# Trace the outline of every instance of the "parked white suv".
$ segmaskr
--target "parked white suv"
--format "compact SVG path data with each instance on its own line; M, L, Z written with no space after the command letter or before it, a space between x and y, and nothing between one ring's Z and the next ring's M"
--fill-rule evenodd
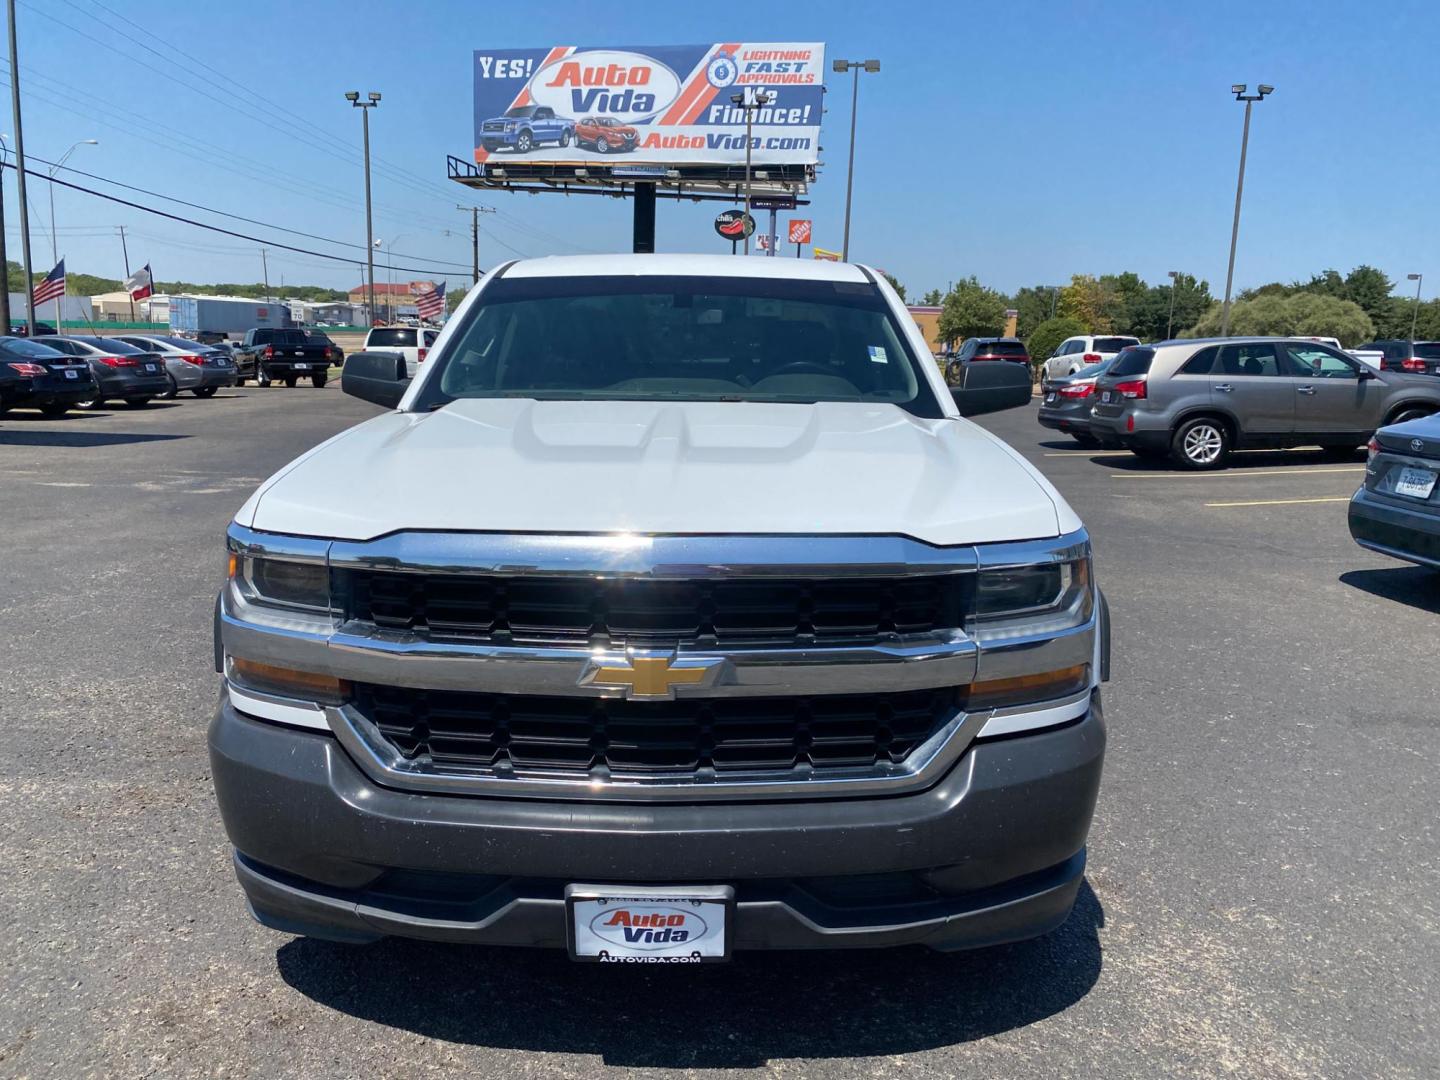
M1072 337L1061 343L1053 355L1044 361L1044 373L1047 378L1062 378L1072 375L1083 367L1111 359L1123 349L1140 343L1138 338L1128 336L1106 335Z
M401 353L405 358L408 375L412 378L417 375L419 364L423 362L439 334L434 328L403 326L373 327L367 334L363 347L364 351L387 351Z
M740 950L922 945L948 951L1046 934L1066 920L1080 886L1105 743L1100 688L1108 662L1108 620L1083 523L1033 464L965 416L1031 403L1030 373L1023 364L972 362L947 387L915 322L880 272L849 264L697 255L620 255L536 259L496 267L467 296L413 382L391 350L350 355L342 388L385 409L279 470L240 509L228 532L230 574L217 604L216 661L225 678L210 736L211 771L239 877L257 920L286 932L360 943L392 934L445 941L553 947L585 962L713 962Z

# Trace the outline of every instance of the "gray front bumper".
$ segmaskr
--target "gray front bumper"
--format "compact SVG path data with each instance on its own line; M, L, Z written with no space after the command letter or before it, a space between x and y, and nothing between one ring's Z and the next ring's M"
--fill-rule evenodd
M737 887L737 948L861 947L919 943L939 948L976 947L1043 934L1065 921L1083 874L1085 840L1098 791L1105 738L1098 692L1089 713L1065 727L975 744L942 781L924 792L886 798L752 803L620 804L415 794L375 786L332 737L252 720L223 701L209 731L212 771L225 827L237 851L237 872L257 919L281 930L355 941L395 935L464 942L564 947L563 887L566 883L647 884L721 883ZM900 903L828 906L802 887L805 880L906 873L923 875L928 892ZM443 897L394 887L387 870L444 882Z

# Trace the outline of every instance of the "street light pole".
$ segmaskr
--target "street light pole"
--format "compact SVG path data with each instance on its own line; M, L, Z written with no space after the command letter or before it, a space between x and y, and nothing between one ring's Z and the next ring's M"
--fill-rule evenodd
M774 100L774 96L766 93L762 88L746 87L743 92L732 96L731 101L744 110L746 118L746 154L744 200L744 214L748 220L751 213L752 138L753 112L760 108ZM750 252L750 237L747 232L744 237L744 252L747 256Z
M1166 339L1169 340L1173 337L1173 317L1174 311L1176 283L1179 271L1168 271L1168 275L1171 280L1170 292L1169 313L1167 321L1167 328Z
M7 280L0 292L0 333L8 335L11 331L11 316L9 304L8 271L8 256L5 240L4 216L3 172L8 154L8 141L6 136L0 134L0 268L4 269Z
M1421 288L1423 280L1423 274L1417 273L1407 274L1407 279L1416 281L1416 294L1414 308L1412 315L1411 339L1412 343L1415 337L1420 302Z
M880 61L871 59L863 61L834 60L832 64L832 70L838 73L853 71L852 82L852 99L849 156L847 171L847 183L842 253L842 261L848 261L851 214L856 128L856 114L858 102L858 76L861 69L871 73L879 73Z
M366 102L359 101L359 91L345 92L345 97L353 106L362 109L367 240L368 295L369 317L372 323L375 317L374 271L373 251L374 247L371 184L369 125L368 120L369 110L378 105L382 95L378 92L368 92Z
M1225 293L1222 312L1221 337L1228 337L1234 267L1242 198L1252 106L1274 90L1273 86L1260 84L1256 95L1247 94L1247 85L1235 84L1230 88L1237 101L1245 102L1245 109L1241 151Z

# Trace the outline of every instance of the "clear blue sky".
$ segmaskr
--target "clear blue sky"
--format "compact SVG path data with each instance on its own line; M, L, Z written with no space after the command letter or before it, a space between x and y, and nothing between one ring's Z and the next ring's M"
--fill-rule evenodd
M1126 0L1087 3L823 2L717 4L432 1L421 4L319 0L155 5L124 0L18 0L27 150L53 160L78 138L99 138L70 159L79 168L257 218L364 244L358 117L341 96L348 89L384 91L371 132L382 167L376 174L377 234L402 251L469 265L468 217L453 208L473 197L445 179L445 156L471 150L471 50L570 43L661 44L732 39L826 41L829 57L881 58L882 73L862 76L851 256L896 273L913 295L970 273L1001 289L1132 269L1153 283L1178 268L1223 286L1243 108L1227 94L1232 81L1278 87L1254 112L1236 288L1369 262L1399 279L1418 269L1440 288L1440 227L1437 223L1440 5L1431 0L1368 4L1316 0L1178 5ZM159 278L259 281L257 245L201 232L60 189L55 197L61 248L72 270L121 276L116 224L128 226L132 265L151 261ZM509 256L629 248L630 204L609 200L485 193L479 199L501 212L483 219L482 266ZM822 170L809 211L821 246L840 247L849 93L842 80L828 97ZM723 250L709 223L715 207L661 202L657 238L661 251ZM272 251L269 278L347 287L360 280L356 269ZM169 62L123 38L122 30L170 58L172 44L286 109L264 106L201 67ZM36 268L51 264L45 185L30 184ZM14 174L5 176L9 257L19 260ZM6 107L0 132L14 132Z

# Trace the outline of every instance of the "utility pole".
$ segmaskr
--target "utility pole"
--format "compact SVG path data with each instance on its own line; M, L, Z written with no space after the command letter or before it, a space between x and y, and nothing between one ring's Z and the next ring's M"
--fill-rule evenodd
M268 304L270 300L268 282L268 266L266 249L261 247L260 252L262 259L262 277L265 295L264 300Z
M1245 110L1237 188L1225 293L1222 312L1221 338L1228 337L1233 274L1238 234L1252 107L1255 102L1261 100L1274 90L1273 86L1262 84L1258 87L1258 93L1254 95L1247 94L1247 85L1235 84L1230 88L1237 101L1245 102Z
M373 323L375 316L374 269L373 253L374 249L368 116L369 110L378 105L381 99L381 93L372 91L367 94L368 101L360 102L358 91L345 92L345 97L353 106L362 109L367 238L368 293L369 319Z
M852 82L852 100L849 155L842 255L842 261L848 261L855 145L856 123L856 111L858 103L858 76L861 69L871 73L879 73L881 63L877 60L872 59L863 61L834 60L832 70L838 73L853 71Z
M472 277L472 284L478 284L480 273L478 251L478 218L480 213L496 213L495 209L487 207L456 205L456 209L461 211L470 213L472 217L471 229L472 233L472 260L473 264Z
M9 57L11 73L12 107L15 132L15 151L23 264L23 279L27 317L27 331L30 337L35 337L35 315L32 302L33 286L25 160L23 144L23 133L16 24L15 0L7 0Z
M775 97L756 87L746 87L741 94L732 95L731 101L744 110L746 119L746 152L744 202L744 212L747 219L751 216L752 141L753 114L756 110L771 103ZM747 256L750 252L750 237L748 233L744 237L744 252Z
M128 250L125 238L125 226L117 226L122 245L122 253L127 282L130 276L130 268L128 260ZM127 286L127 296L129 300L131 319L132 323L136 321L136 313L133 295Z
M8 269L8 257L5 240L4 214L3 171L6 164L5 159L8 154L8 146L4 136L0 136L0 265L6 276L4 287L0 289L0 333L9 335L11 328L11 318L9 302Z

